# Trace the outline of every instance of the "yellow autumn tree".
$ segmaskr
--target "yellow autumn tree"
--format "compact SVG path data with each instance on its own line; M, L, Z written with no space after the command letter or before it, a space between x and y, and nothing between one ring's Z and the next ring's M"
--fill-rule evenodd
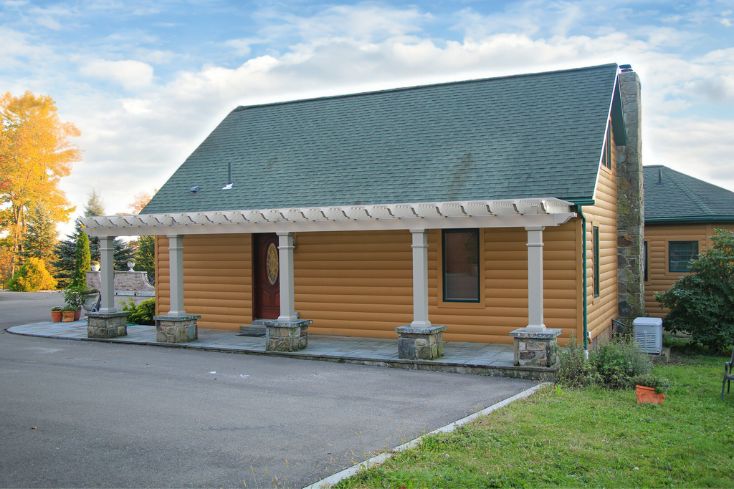
M26 228L26 215L34 206L41 205L55 222L67 221L73 209L58 185L61 178L70 174L73 163L80 159L80 150L70 143L70 138L79 136L80 132L73 124L60 121L54 100L50 97L26 92L17 97L8 92L0 96L0 209L0 229L7 232L11 258L11 276L15 271L21 254Z

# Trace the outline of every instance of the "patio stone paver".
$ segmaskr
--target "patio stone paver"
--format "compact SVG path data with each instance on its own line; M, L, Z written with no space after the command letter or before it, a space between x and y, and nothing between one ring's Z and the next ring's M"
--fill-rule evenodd
M418 368L490 375L503 375L517 377L546 378L553 373L552 369L529 368L519 369L513 366L513 354L511 345L503 345L460 342L446 342L444 356L436 360L406 360L398 358L397 340L317 335L310 334L308 348L293 352L265 352L265 337L241 336L231 331L199 328L199 338L195 341L173 345L156 342L155 326L128 325L128 336L106 339L87 339L87 320L68 323L58 323L44 322L8 327L10 333L42 337L138 344L284 356L368 364L383 364L406 368Z

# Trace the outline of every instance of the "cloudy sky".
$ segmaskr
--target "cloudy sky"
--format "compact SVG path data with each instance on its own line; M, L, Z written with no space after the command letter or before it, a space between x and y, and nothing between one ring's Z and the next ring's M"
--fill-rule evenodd
M43 2L0 0L0 90L19 94L26 90L50 95L57 101L62 119L76 123L83 135L77 140L84 157L63 185L71 201L81 209L91 189L101 191L108 213L125 212L136 193L158 188L230 110L239 105L419 84L610 63L631 63L643 83L643 143L645 164L663 164L734 190L734 1L630 1L584 2L537 0L504 2L463 1L324 3L305 1L256 2L207 0L175 1L100 0L84 2Z

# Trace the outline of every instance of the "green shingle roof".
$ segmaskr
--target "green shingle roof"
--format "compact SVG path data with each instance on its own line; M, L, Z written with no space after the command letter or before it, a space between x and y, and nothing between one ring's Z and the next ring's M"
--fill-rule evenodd
M647 224L676 222L734 222L734 192L722 188L674 170L662 165L644 166L644 198L645 220Z
M569 200L592 199L610 106L615 89L617 64L570 70L459 82L235 108L165 183L142 213L153 213L412 202L552 197ZM233 189L221 190L227 181L228 163L232 167ZM197 194L190 191L193 186L199 186Z

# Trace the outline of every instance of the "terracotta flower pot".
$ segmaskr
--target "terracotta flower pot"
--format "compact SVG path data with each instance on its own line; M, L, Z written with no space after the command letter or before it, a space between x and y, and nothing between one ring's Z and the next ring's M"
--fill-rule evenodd
M51 313L51 318L52 322L56 323L62 321L62 311L60 310L52 310Z
M81 313L81 309L77 309L79 310L74 311L74 321L78 321L80 319Z
M638 404L650 403L659 405L664 403L665 398L665 393L657 393L654 388L640 385L636 385L635 391Z
M64 310L66 311L62 311L62 321L65 322L71 322L75 321L76 311L70 310L71 311Z

